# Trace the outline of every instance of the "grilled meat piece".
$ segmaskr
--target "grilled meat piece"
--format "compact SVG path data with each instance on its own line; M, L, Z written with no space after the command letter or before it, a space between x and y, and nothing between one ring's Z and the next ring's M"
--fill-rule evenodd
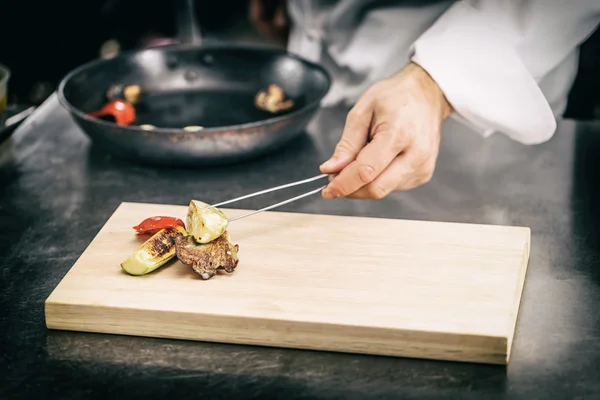
M194 271L199 274L203 280L207 280L216 275L218 269L223 269L228 273L232 273L239 262L238 255L239 246L232 244L229 240L229 235L226 230L221 236L211 242L203 244L198 244L192 236L176 237L176 250L178 259L183 263L187 265L191 265Z

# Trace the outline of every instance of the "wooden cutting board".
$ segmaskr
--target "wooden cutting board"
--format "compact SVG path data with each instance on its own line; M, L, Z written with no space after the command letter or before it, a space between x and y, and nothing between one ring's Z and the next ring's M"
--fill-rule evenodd
M529 256L530 228L274 212L266 212L232 222L229 228L232 241L240 246L240 262L234 274L223 273L205 282L188 267L175 260L146 276L130 276L122 271L119 264L142 243L131 227L148 217L158 215L177 216L185 220L187 206L122 203L45 302L47 328L55 329L257 345L500 364L508 363ZM230 218L249 210L223 209Z

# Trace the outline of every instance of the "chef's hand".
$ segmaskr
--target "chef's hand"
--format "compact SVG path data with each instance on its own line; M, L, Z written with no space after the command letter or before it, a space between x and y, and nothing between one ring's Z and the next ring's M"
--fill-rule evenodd
M286 45L289 32L289 21L287 15L286 0L250 0L249 9L249 16L250 20L260 34L267 38L274 40L282 45Z
M432 78L418 65L410 63L399 73L372 86L363 94L348 114L342 136L331 158L321 165L321 172L333 175L322 194L327 199L339 197L381 199L393 191L408 190L430 181L434 171L439 149L442 122L451 113L451 108L443 93Z

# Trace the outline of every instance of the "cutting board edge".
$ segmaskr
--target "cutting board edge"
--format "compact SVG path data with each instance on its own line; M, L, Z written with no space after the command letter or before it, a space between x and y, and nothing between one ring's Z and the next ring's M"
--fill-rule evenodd
M246 318L234 316L148 310L137 310L137 319L132 318L127 309L55 302L46 300L45 305L45 317L46 327L51 330L72 331L205 342L321 351L397 357L503 365L508 363L508 337L474 335L443 332L411 331L361 326L351 326L323 323L288 321L260 318ZM297 341L273 338L278 329L289 330L294 329L295 336L302 331L306 340L303 344ZM156 324L151 322L154 318L161 321L161 329L150 331ZM394 340L403 335L421 338L417 341L409 338ZM103 319L111 322L106 324L86 323ZM196 330L197 326L209 327L208 331L203 333ZM227 326L227 332L219 334L219 327ZM247 330L248 323L258 325L253 329ZM148 331L144 327L144 318L148 321ZM319 334L318 329L325 329L329 332ZM448 340L458 342L453 346L448 344ZM177 336L170 332L183 332ZM176 319L185 322L177 324ZM66 319L61 319L66 315L70 316ZM239 326L232 329L232 324ZM260 328L260 324L268 326ZM339 343L347 342L345 346Z
M499 224L462 222L450 221L435 221L423 219L410 219L395 217L362 216L352 215L345 215L317 213L309 213L302 211L280 211L271 210L263 212L269 214L292 215L298 216L303 214L336 219L340 218L347 219L347 218L363 220L387 220L411 222L430 224L456 225L499 228L519 230L523 232L527 236L531 236L531 227L522 225L505 225ZM129 205L177 207L187 207L187 205L162 203L151 203L126 201L121 203L109 217L106 222L116 214L120 207ZM229 210L237 212L248 212L257 211L254 209L219 207L223 210Z
M523 293L525 289L527 275L529 270L531 247L531 234L530 232L525 243L525 247L521 261L514 298L512 314L509 317L507 344L507 364L509 363L512 356L514 345L514 339L521 314L520 310L523 298Z

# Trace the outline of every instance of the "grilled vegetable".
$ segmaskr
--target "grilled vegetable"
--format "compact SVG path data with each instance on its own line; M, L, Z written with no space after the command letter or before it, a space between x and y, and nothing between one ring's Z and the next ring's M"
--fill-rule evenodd
M107 89L106 96L109 101L116 100L123 100L129 103L133 104L137 104L139 100L142 91L140 85L132 85L116 84L112 85Z
M192 200L189 205L186 221L187 232L192 236L197 243L208 243L220 237L226 230L229 222L226 216L217 208L196 200Z
M173 228L177 226L184 227L184 223L181 219L173 217L161 216L154 216L146 219L139 224L133 227L139 234L154 234L162 229L169 228Z
M137 251L127 258L121 265L122 269L130 275L145 275L157 269L176 256L176 238L179 236L186 236L186 231L184 227L178 225L172 228L161 229L140 246Z
M270 84L266 90L259 91L255 97L255 104L257 108L273 113L277 113L288 109L292 107L294 103L291 99L283 100L285 99L285 95L282 89L278 86L274 84Z
M130 125L136 120L136 112L134 107L130 103L116 99L118 100L113 100L106 104L99 110L88 113L89 116L97 118L101 118L109 120L114 120L117 125Z

